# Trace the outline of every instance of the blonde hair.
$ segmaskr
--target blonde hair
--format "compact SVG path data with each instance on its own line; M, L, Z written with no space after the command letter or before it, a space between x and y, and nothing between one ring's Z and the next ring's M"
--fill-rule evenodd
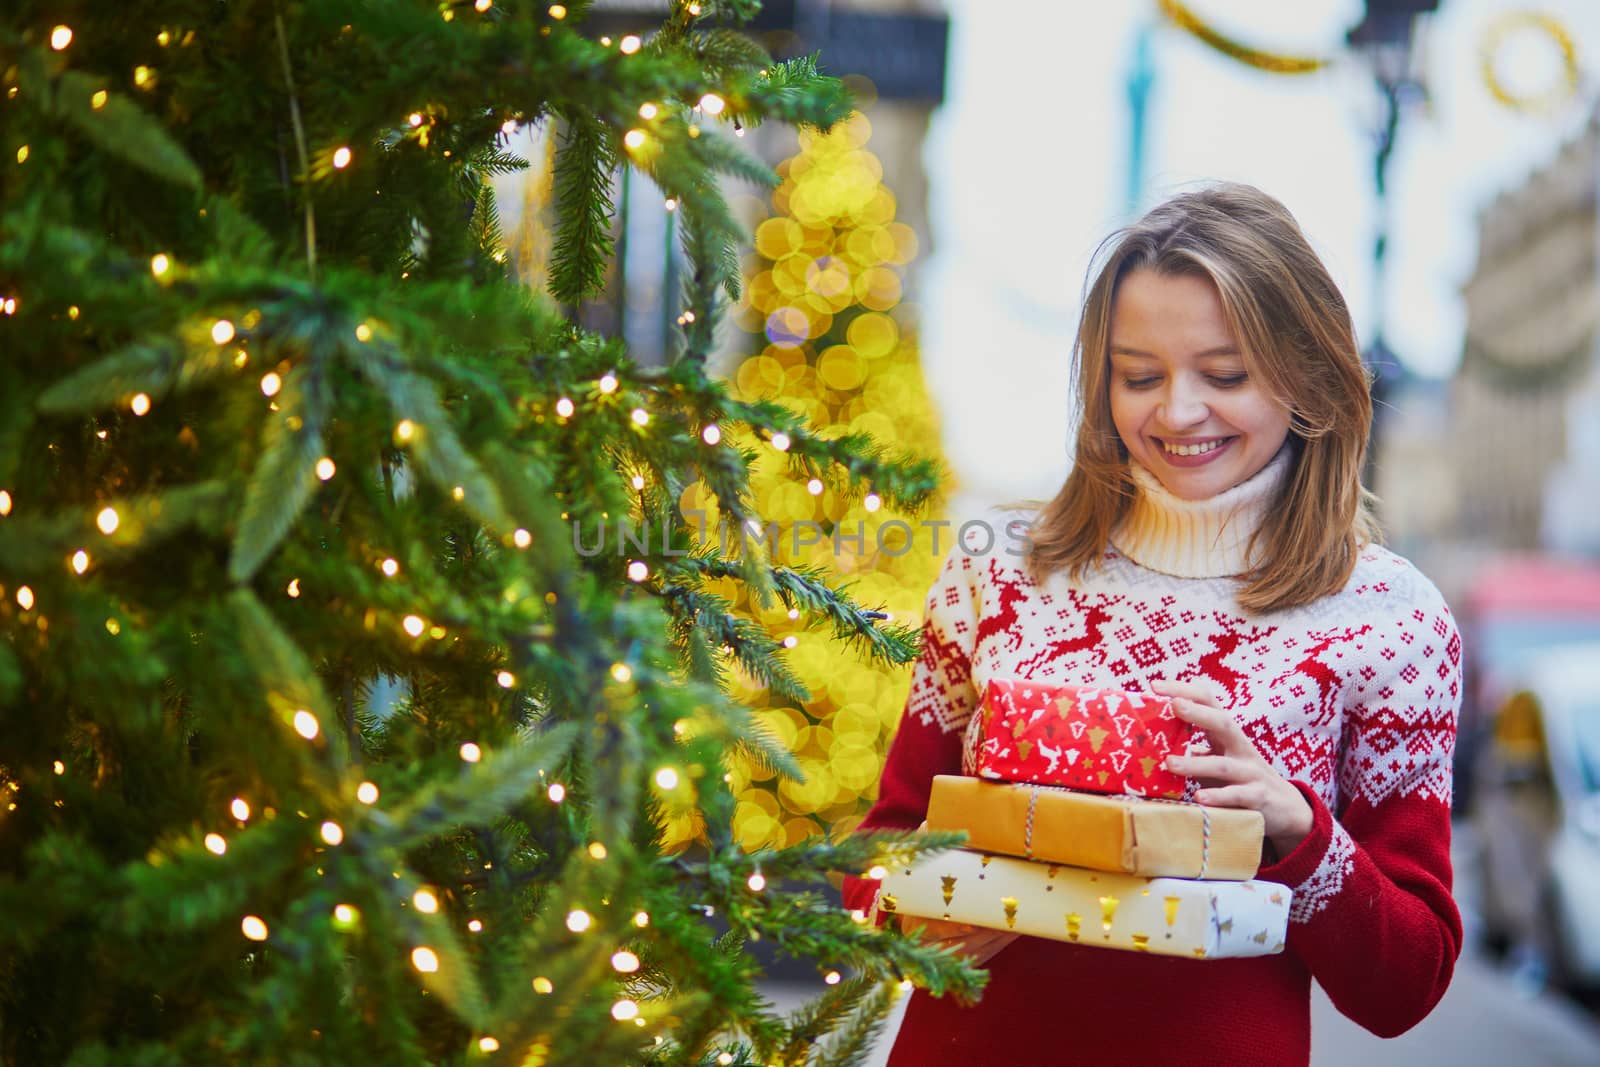
M1258 564L1243 576L1237 603L1250 612L1268 612L1303 605L1343 588L1364 545L1381 540L1370 493L1360 484L1372 415L1369 374L1360 357L1347 303L1289 211L1276 199L1248 184L1222 183L1173 197L1103 242L1095 258L1105 257L1087 290L1074 349L1077 435L1073 467L1060 492L1040 509L1029 534L1024 565L1037 584L1064 567L1077 580L1102 559L1112 533L1136 497L1127 452L1113 425L1109 399L1109 349L1113 302L1121 280L1136 269L1209 280L1216 287L1228 326L1243 352L1247 370L1290 410L1290 467L1276 500L1250 542L1250 558Z

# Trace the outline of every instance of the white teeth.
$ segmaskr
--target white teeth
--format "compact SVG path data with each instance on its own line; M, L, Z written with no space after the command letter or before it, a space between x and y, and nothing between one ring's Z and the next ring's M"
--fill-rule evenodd
M1190 445L1173 445L1163 442L1162 446L1168 453L1181 456L1192 456L1207 453L1220 447L1226 442L1218 440L1202 444Z

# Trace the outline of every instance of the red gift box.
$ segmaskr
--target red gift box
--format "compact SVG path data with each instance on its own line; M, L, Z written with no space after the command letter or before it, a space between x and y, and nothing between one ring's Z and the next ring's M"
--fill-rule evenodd
M983 735L977 763L979 777L994 780L1056 785L1103 793L1172 798L1182 798L1189 779L1164 769L1167 755L1186 753L1194 727L1175 715L1170 698L1095 687L1045 684L1023 680L991 679L985 689Z

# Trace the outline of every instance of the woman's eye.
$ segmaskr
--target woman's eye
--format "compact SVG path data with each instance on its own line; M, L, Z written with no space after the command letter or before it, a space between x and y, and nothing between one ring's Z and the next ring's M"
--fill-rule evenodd
M1248 381L1248 375L1242 374L1238 375L1216 376L1212 377L1211 381L1216 385L1223 388L1234 388L1242 385Z
M1133 389L1139 389L1148 388L1158 383L1159 379L1154 377L1145 377L1141 378L1124 378L1123 383L1125 387Z

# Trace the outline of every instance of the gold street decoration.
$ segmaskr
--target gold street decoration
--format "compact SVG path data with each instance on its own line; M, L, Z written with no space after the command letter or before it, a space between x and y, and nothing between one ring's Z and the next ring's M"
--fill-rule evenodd
M1281 55L1250 47L1216 29L1179 0L1158 0L1158 6L1163 16L1175 26L1215 50L1241 63L1270 73L1295 75L1315 73L1330 65L1330 60L1319 58Z
M1492 97L1503 106L1524 113L1551 113L1576 97L1580 86L1580 74L1575 43L1570 33L1558 18L1545 12L1525 10L1505 13L1491 22L1483 37L1480 53L1483 80ZM1538 93L1518 94L1507 87L1500 77L1497 60L1507 41L1518 33L1534 32L1548 39L1560 55L1561 70L1546 89Z

